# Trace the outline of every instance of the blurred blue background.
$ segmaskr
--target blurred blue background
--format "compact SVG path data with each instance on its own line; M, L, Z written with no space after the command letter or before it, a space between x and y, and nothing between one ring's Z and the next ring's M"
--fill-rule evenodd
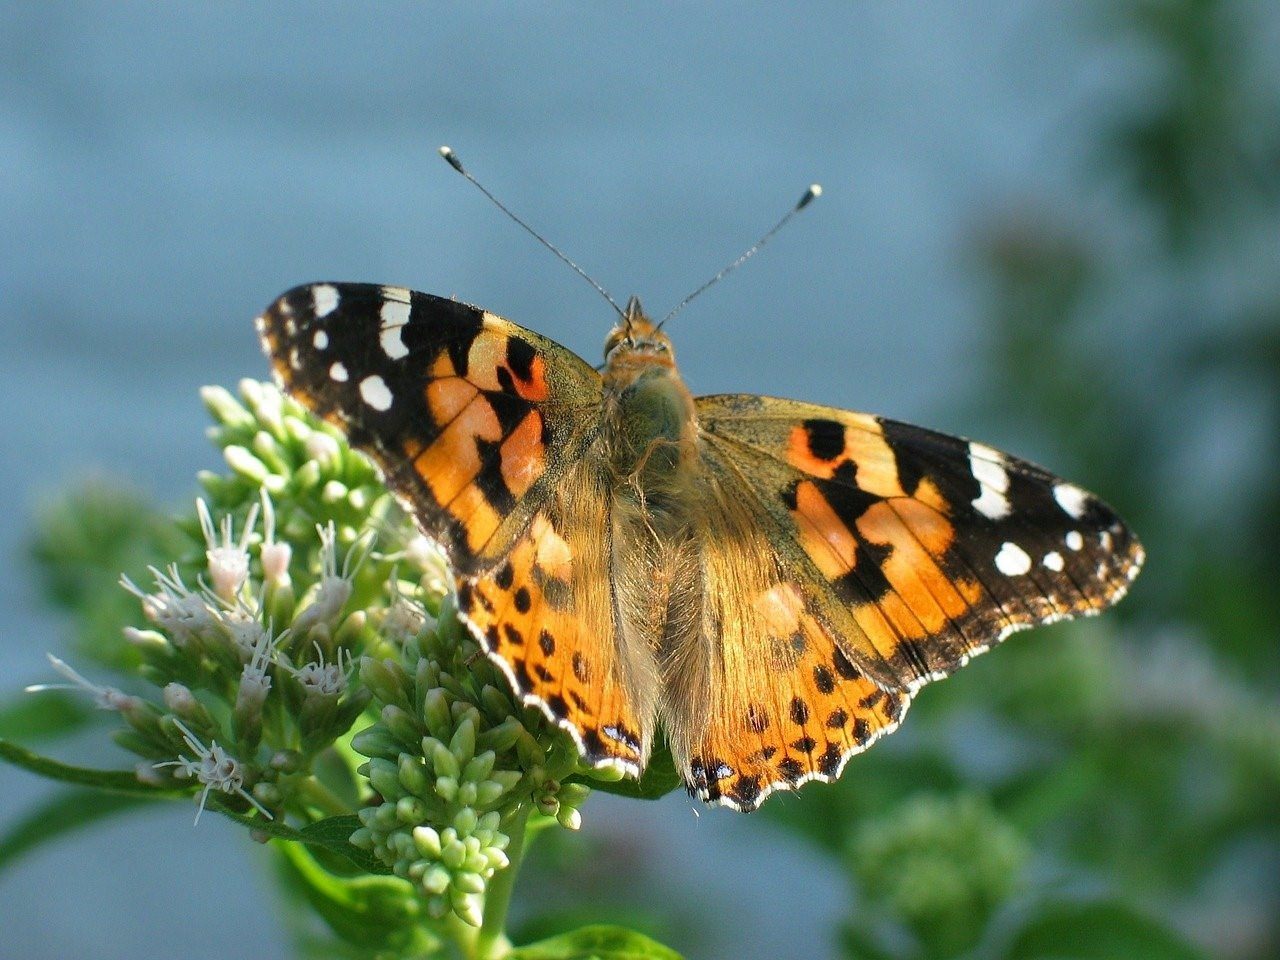
M1030 3L732 5L339 4L6 3L0 11L0 389L6 495L0 534L0 667L7 691L49 676L43 652L63 645L65 622L41 610L24 552L38 505L87 473L121 478L167 504L191 498L195 470L215 465L196 388L266 375L251 320L277 293L299 282L323 279L397 283L474 302L552 337L595 362L612 315L600 299L440 162L434 148L448 142L480 179L621 299L635 292L658 315L735 256L816 180L825 195L745 269L692 305L671 327L685 378L695 392L755 391L880 413L983 439L1067 473L1145 521L1153 561L1137 588L1123 650L1173 649L1162 669L1184 678L1193 654L1247 687L1261 717L1276 717L1274 601L1256 611L1214 594L1246 639L1214 635L1210 613L1185 605L1180 587L1238 543L1245 568L1231 584L1248 601L1270 556L1259 545L1275 520L1277 250L1275 117L1280 11L1273 3ZM1 954L33 958L162 956L292 955L262 858L235 827L208 817L193 831L186 807L127 818L26 859L0 877ZM785 820L840 816L839 807L783 798L781 820L698 810L682 795L649 805L600 797L587 807L585 843L599 862L635 873L629 908L668 918L671 943L701 958L840 957L836 931L851 909L846 870ZM1191 939L1248 958L1276 946L1277 821L1261 817L1177 896L1161 887L1138 898ZM986 783L1010 751L997 717L962 711L948 730L955 763ZM0 825L47 789L29 775L0 767ZM1196 87L1198 39L1204 56L1229 65ZM102 759L99 738L66 747L63 756ZM980 702L999 674L956 682ZM1026 647L1057 642L1057 631L1012 641ZM1099 871L1071 880L1091 890Z

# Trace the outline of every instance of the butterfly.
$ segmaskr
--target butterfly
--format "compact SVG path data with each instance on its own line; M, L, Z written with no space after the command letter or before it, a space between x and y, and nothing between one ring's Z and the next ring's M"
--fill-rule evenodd
M640 775L661 730L691 794L741 810L753 810L772 792L839 776L848 759L898 727L914 694L1019 629L1099 612L1117 602L1137 575L1145 555L1137 538L1099 498L1041 468L982 444L871 415L755 395L692 396L677 371L671 342L632 298L608 336L600 372L565 347L480 308L395 286L318 282L283 293L257 321L264 346L281 386L371 457L424 533L444 547L454 571L458 614L518 695L572 735L586 762Z

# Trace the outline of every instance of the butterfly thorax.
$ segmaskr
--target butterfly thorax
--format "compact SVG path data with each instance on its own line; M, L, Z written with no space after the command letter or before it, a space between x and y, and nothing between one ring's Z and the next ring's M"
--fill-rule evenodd
M629 489L651 509L662 509L671 496L684 486L697 463L695 408L693 398L677 371L670 340L645 316L637 300L632 298L620 323L611 332L606 342L606 363L603 375L604 395L603 437L618 490Z

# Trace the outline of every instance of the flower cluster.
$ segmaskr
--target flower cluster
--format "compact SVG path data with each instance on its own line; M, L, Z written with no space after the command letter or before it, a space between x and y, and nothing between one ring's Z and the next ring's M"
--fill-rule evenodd
M145 586L123 577L121 585L138 599L146 626L124 628L142 677L159 691L154 698L96 685L57 658L50 659L68 683L45 685L83 689L99 707L120 713L126 724L116 740L142 757L136 773L144 784L193 790L202 811L214 796L220 809L297 826L355 812L361 825L350 841L381 860L423 898L430 916L481 924L489 882L518 855L529 816L575 829L586 794L574 746L539 714L512 701L502 675L487 661L457 616L447 590L452 581L440 553L415 531L364 458L350 449L340 433L315 419L273 387L246 380L237 396L209 387L203 397L216 422L210 436L222 450L229 473L203 475L194 517L179 522L190 545L182 555L151 567Z
M399 656L362 661L361 679L382 706L379 722L354 736L353 748L370 759L361 769L382 800L359 811L363 827L351 838L356 845L369 849L421 889L433 917L451 910L468 923L479 924L487 880L508 864L507 848L520 831L531 806L574 830L581 823L578 809L589 791L581 783L564 783L561 778L576 771L576 751L564 737L550 736L541 716L515 707L497 670L481 657L446 600L440 622L407 640Z

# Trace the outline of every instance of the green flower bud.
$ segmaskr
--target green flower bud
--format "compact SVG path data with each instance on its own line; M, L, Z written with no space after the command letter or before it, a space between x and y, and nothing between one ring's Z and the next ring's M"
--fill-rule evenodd
M266 465L247 448L239 445L229 445L223 451L224 458L229 467L237 474L257 484L261 484L271 474Z
M424 873L421 882L423 889L432 894L443 894L449 887L453 875L446 867L437 863L428 867Z
M461 766L455 752L446 748L437 742L432 751L431 756L432 765L437 777L457 780L461 773Z

